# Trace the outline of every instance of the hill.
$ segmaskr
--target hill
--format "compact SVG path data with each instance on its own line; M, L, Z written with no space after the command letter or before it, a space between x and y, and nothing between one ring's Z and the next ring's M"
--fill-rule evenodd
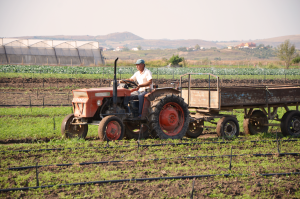
M234 41L224 42L219 42L216 44L221 45L225 47L228 46L235 46L241 43L253 42L257 44L257 45L261 44L268 45L275 47L276 47L282 43L286 40L289 39L291 43L295 44L295 47L298 49L300 49L300 35L287 35L289 36L284 36L269 38L265 39L251 40Z
M68 40L87 41L97 41L101 43L102 42L106 40L111 41L115 41L117 42L129 40L142 40L144 39L132 33L128 32L122 32L120 33L113 33L106 35L91 36L91 35L66 35L46 36L31 36L19 37L17 38L32 39L41 39L60 40Z
M156 49L158 48L163 49L170 48L172 49L180 47L188 47L193 46L193 47L197 44L201 46L206 48L215 47L223 47L213 42L196 39L186 40L167 40L169 39L154 40L144 39L132 33L128 32L119 32L117 33L113 33L106 35L91 36L89 35L66 35L44 36L32 36L16 37L22 39L32 39L65 40L90 41L95 41L99 42L100 46L106 47L115 48L119 46L126 46L130 48L136 47L140 45L145 49Z
M215 42L202 40L198 39L180 40L157 39L157 40L148 39L144 39L132 33L128 32L118 32L105 35L99 35L95 36L87 35L66 35L44 36L32 36L18 37L16 38L33 39L39 39L62 40L66 40L89 41L95 41L99 42L100 46L104 47L115 48L119 46L126 46L130 48L136 47L140 45L144 49L176 49L180 47L193 47L197 44L203 47L208 48L212 47L223 48L229 46L235 46L241 43L252 42L256 43L257 45L261 44L268 45L275 47L284 42L287 38L295 45L297 49L300 49L300 35L291 35L271 38L255 40L249 40L221 42Z
M100 36L96 36L95 39L99 41L104 40L114 41L118 41L121 42L119 41L135 40L142 40L144 39L132 33L128 32L123 32L121 33L113 33L106 35Z

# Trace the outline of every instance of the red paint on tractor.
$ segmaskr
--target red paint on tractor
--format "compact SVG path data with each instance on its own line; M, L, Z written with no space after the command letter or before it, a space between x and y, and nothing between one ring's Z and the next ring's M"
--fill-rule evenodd
M73 109L75 106L74 115L76 117L93 117L97 110L98 109L97 102L99 100L103 101L104 98L111 98L113 95L113 88L111 87L106 87L102 88L94 88L86 89L88 88L73 90L73 101L72 99ZM118 97L121 97L130 96L131 92L132 91L124 88L118 88L117 91ZM85 96L81 96L77 97L74 93L77 93L81 93L81 92L85 94ZM80 107L85 107L85 109L84 109Z
M161 111L159 115L159 123L162 130L168 135L172 136L176 135L180 132L183 127L184 123L184 114L183 110L178 104L173 102L168 102L170 103L165 104Z
M118 140L120 138L121 134L121 127L118 122L114 121L112 121L107 124L106 133L106 135L109 140Z

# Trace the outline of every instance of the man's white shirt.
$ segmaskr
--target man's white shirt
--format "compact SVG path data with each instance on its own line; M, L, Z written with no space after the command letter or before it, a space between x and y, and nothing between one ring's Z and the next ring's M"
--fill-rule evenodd
M133 76L129 79L133 79L133 80L138 82L138 84L142 84L147 82L148 81L152 79L152 75L151 71L145 68L144 69L142 73L140 73L140 71L135 72ZM146 87L142 87L138 90L141 92L145 91L145 89L149 88L153 89L153 83L151 83L151 85Z

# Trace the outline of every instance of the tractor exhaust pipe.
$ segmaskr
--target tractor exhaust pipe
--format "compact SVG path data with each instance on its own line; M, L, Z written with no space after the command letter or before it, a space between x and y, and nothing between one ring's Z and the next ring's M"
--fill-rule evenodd
M116 72L118 58L116 58L114 64L114 73L113 88L113 104L114 112L116 112L117 102L117 87Z

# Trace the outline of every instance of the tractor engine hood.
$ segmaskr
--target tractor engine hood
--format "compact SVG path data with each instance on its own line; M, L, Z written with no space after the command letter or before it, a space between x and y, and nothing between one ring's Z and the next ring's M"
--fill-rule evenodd
M101 88L94 88L86 89L88 88L74 90L72 91L73 95L72 105L73 105L74 116L79 117L93 117L95 114L99 106L98 107L99 103L101 107L102 103L102 102L104 98L112 98L113 96L113 88L111 87L105 87ZM117 91L117 97L121 97L130 96L130 90L123 88L118 88ZM99 102L97 106L97 101L98 101L100 100L100 104Z

